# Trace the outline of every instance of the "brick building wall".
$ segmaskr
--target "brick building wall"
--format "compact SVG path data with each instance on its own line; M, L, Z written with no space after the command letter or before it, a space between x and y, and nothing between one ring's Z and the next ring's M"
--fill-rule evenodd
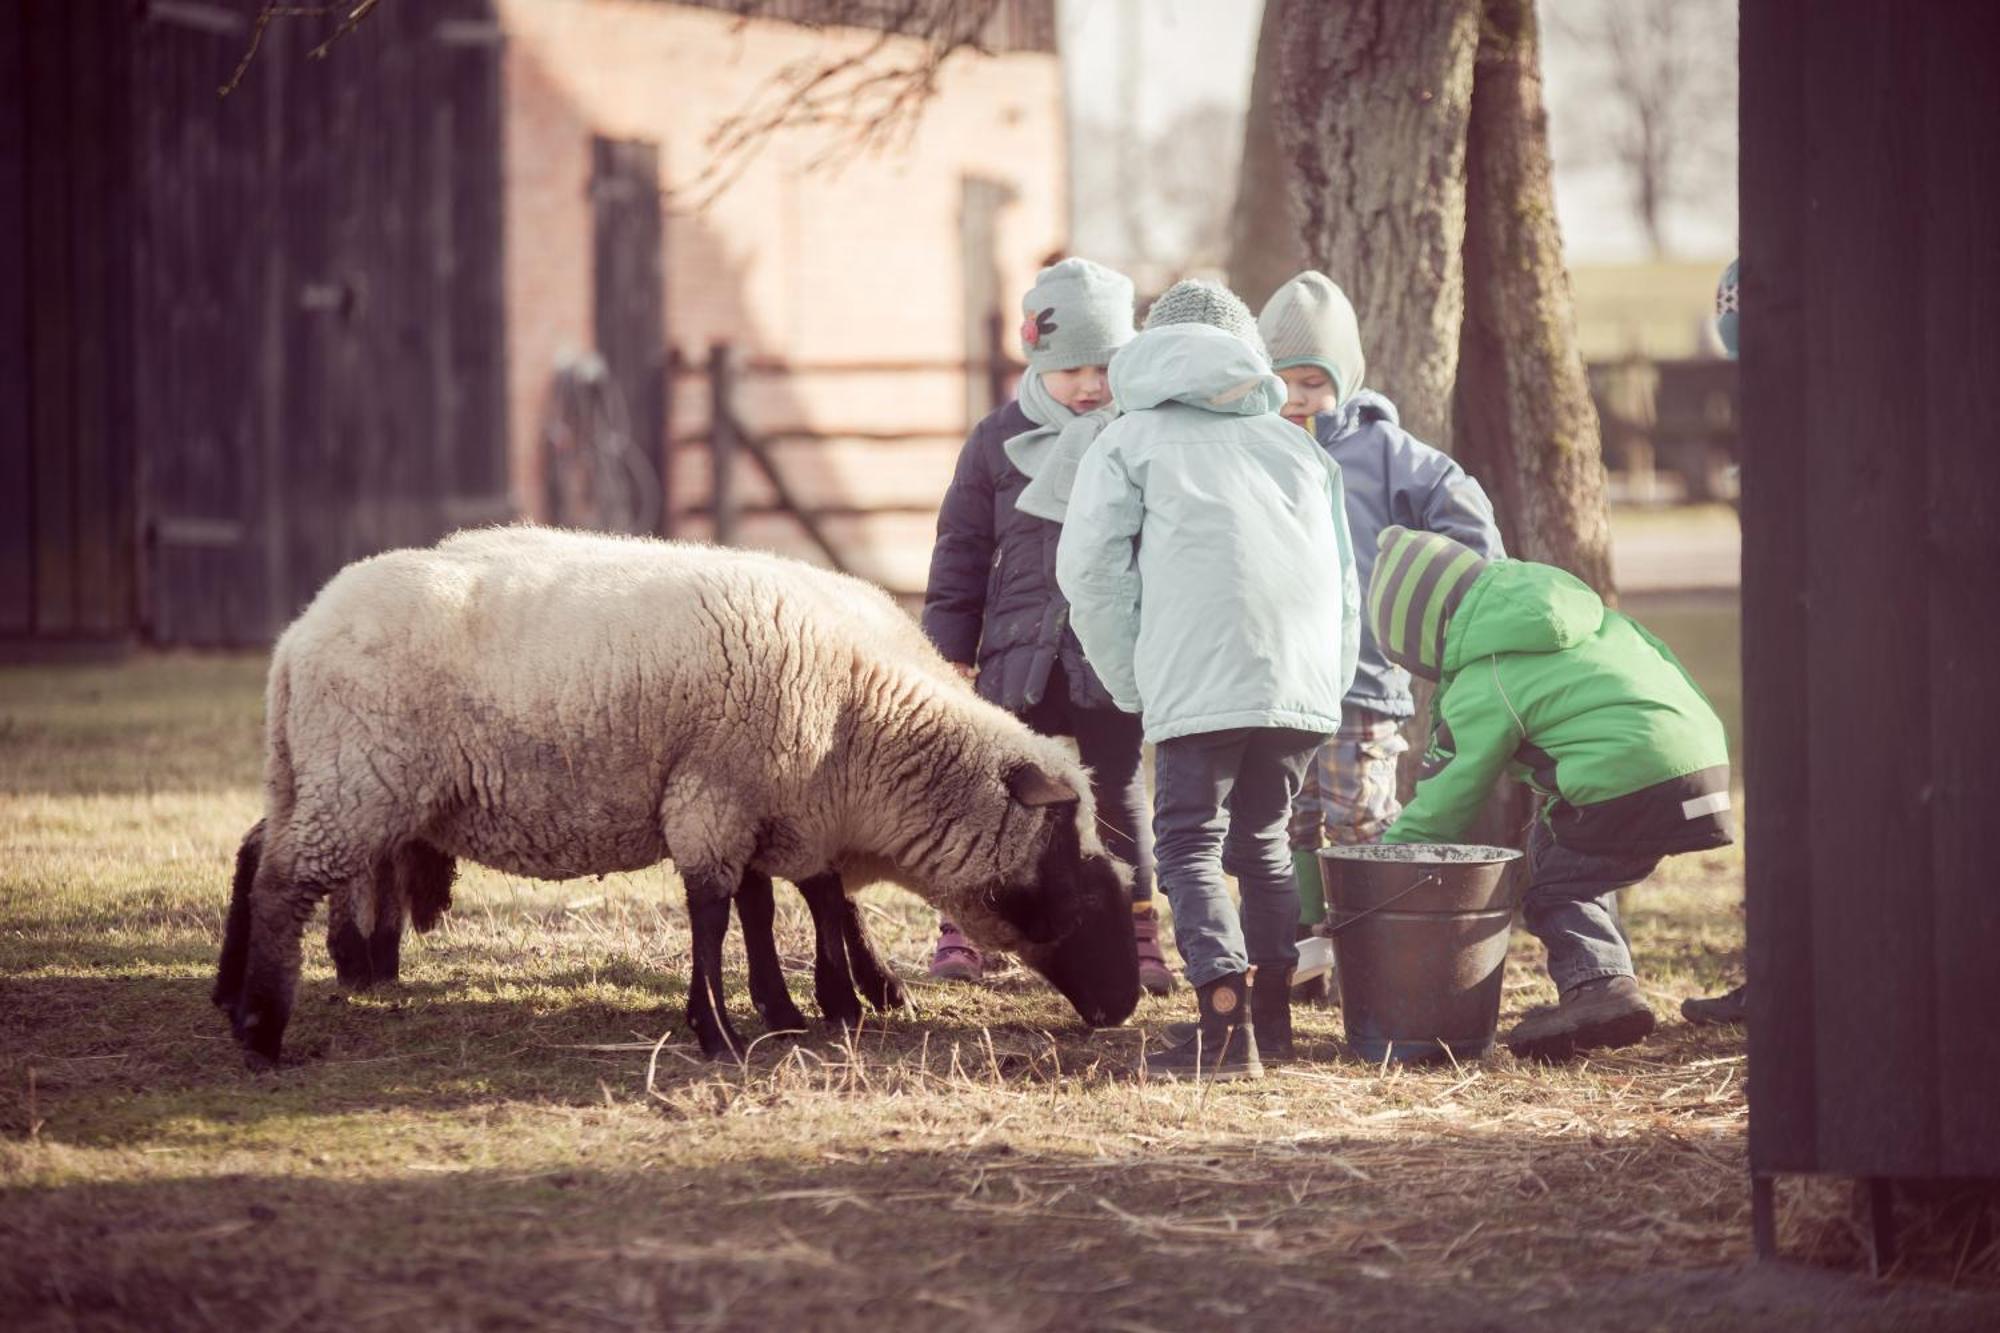
M1060 69L1053 53L1029 51L955 60L905 148L889 156L856 160L835 171L809 169L827 143L817 132L775 135L725 193L697 211L686 194L708 164L707 135L789 62L831 58L877 40L869 32L812 29L649 0L500 0L506 36L507 282L512 461L516 490L530 513L539 509L538 434L551 373L561 354L593 345L591 136L657 143L666 198L663 277L667 345L699 364L713 342L728 341L741 355L805 366L808 374L747 376L737 402L751 431L918 433L928 438L880 443L838 438L780 443L777 454L788 482L810 502L844 510L935 505L982 394L962 370L843 372L830 368L853 362L959 362L980 354L985 307L996 300L1011 338L1017 299L1044 254L1064 243L1064 153ZM825 524L856 570L901 590L921 585L934 520L923 512L830 516ZM672 382L669 434L679 440L672 480L678 534L705 536L708 483L706 450L688 442L707 428L708 390L703 377L682 375ZM749 513L737 540L804 555L809 548L789 518ZM752 511L769 498L760 477L744 475L738 495Z

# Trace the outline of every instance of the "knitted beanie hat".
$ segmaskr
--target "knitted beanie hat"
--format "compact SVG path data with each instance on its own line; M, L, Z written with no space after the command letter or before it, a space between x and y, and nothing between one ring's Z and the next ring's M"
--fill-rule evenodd
M1738 356L1738 339L1740 259L1732 261L1723 274L1718 285L1716 301L1716 330L1729 358L1734 359Z
M1022 302L1024 321L1020 329L1025 358L1031 372L1057 371L1108 364L1115 350L1133 337L1134 287L1130 279L1111 269L1081 258L1068 258L1041 270Z
M1367 617L1377 643L1390 661L1420 677L1435 680L1441 677L1446 630L1450 619L1488 563L1474 551L1443 535L1390 526L1382 531L1367 597Z
M1331 377L1337 402L1343 402L1361 386L1366 368L1354 307L1341 289L1322 273L1308 270L1279 287L1258 317L1258 326L1276 370L1312 365Z
M1268 352L1258 331L1257 322L1243 301L1222 284L1202 279L1185 279L1171 286L1153 302L1144 323L1147 330L1174 324L1204 324L1219 328L1243 340L1268 360Z

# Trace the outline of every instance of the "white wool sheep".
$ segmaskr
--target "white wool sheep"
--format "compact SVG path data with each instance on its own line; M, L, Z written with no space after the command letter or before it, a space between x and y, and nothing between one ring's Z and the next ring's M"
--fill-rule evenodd
M215 992L254 1061L277 1059L296 987L302 928L323 895L367 937L379 895L433 917L447 895L453 857L545 879L632 870L671 858L684 880L696 940L687 1018L709 1054L742 1048L721 1004L720 957L731 895L747 880L777 875L805 885L895 881L923 895L984 944L1013 952L1046 976L1090 1023L1122 1022L1137 1002L1136 962L1122 872L1097 841L1086 773L1064 747L974 696L886 595L856 580L771 555L518 527L460 534L431 549L395 551L356 563L334 577L277 643L267 689L266 817L245 841Z

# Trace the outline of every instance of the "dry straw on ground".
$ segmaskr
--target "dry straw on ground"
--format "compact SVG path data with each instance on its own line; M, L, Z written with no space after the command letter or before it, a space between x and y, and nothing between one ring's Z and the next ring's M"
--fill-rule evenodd
M255 664L166 659L100 672L0 674L0 1326L18 1328L791 1326L841 1328L1165 1328L1312 1323L1398 1327L1995 1327L2000 1249L1966 1204L1914 1210L1907 1282L1749 1273L1742 1034L1667 1023L1644 1047L1558 1069L1524 1067L1505 1057L1416 1071L1344 1059L1337 1011L1302 1013L1304 1060L1249 1086L1148 1085L1136 1073L1145 1034L1186 1015L1187 995L1146 1003L1128 1029L1082 1034L1062 1001L1017 968L976 989L913 983L915 1007L845 1036L765 1037L742 1064L705 1064L680 1026L688 932L664 871L553 886L470 872L446 927L410 948L401 986L341 997L315 939L294 1034L300 1061L275 1077L248 1074L205 997L233 841L255 815ZM1680 996L1724 985L1740 960L1740 861L1716 855L1679 861L1628 900L1648 997L1666 1019ZM1798 1259L1855 1265L1859 1234L1843 1187L1789 1183L1781 1242ZM932 922L907 895L868 893L871 925L905 978L920 975ZM780 943L798 998L808 1003L809 922L796 900L780 892ZM1517 939L1504 993L1507 1018L1549 997L1534 944ZM746 1035L756 1035L735 955L731 982Z

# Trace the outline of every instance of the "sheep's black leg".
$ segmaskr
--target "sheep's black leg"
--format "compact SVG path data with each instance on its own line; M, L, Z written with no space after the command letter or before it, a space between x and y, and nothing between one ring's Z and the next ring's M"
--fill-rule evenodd
M368 870L365 862L350 875L332 879L302 879L278 857L262 857L249 897L249 937L240 995L231 1013L233 1030L253 1068L271 1068L279 1062L284 1032L292 1014L300 967L301 936L321 897L331 892L363 891Z
M450 906L456 871L455 859L429 843L412 840L398 849L396 860L402 896L412 925L420 934L432 930Z
M845 893L836 874L829 876L841 908L842 932L854 984L863 998L879 1011L903 1007L905 996L899 980L876 949L867 933L859 904Z
M381 906L383 881L393 875L393 865L385 858L374 867L371 884L354 886L349 892L335 894L329 901L326 940L327 949L335 967L337 981L343 989L366 990L375 980L371 957L371 937L361 931L356 919L356 905L350 894L354 892L370 893L375 899L378 914Z
M774 931L775 906L771 878L754 870L746 870L736 893L736 908L743 934L748 967L749 987L753 1005L772 1032L804 1030L805 1019L791 999L775 946Z
M823 1018L829 1023L851 1028L859 1024L862 1016L861 1002L854 991L845 944L846 933L845 918L851 910L837 874L823 874L800 881L797 886L807 903L815 925L815 952L814 981L815 997Z
M240 999L250 940L250 892L257 873L263 851L265 824L260 819L247 833L238 850L216 979L211 998L213 1003L227 1011L233 1011Z
M693 936L693 963L689 986L686 1017L705 1055L712 1058L741 1054L748 1048L728 1020L723 984L722 955L728 924L732 883L688 878L687 901Z

